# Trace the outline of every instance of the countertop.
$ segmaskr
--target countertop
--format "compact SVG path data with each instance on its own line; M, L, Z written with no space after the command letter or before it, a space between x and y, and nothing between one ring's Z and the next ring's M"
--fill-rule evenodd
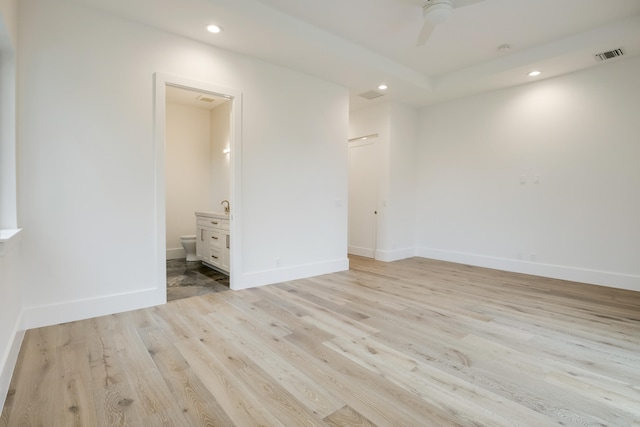
M228 213L220 212L195 212L195 215L198 216L211 218L224 219L229 219L229 215Z

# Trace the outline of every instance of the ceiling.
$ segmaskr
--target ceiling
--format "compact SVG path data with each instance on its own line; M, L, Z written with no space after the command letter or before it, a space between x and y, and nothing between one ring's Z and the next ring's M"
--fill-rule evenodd
M293 69L348 87L352 109L389 99L420 107L475 93L526 83L534 80L526 74L536 68L543 73L534 79L547 78L599 65L593 55L622 47L625 55L610 61L619 61L640 54L640 0L486 0L456 9L448 20L437 27L426 44L418 47L416 41L422 25L422 0L76 0L146 24L213 45L245 54ZM371 101L358 95L373 90L381 83L389 85L384 96ZM203 29L212 22L221 25L224 31L216 36ZM508 49L498 49L503 45L509 45Z

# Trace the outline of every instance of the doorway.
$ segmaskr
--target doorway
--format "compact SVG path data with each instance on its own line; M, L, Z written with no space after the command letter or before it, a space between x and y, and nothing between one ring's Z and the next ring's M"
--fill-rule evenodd
M195 211L218 212L224 211L224 207L218 206L222 200L228 200L232 209L229 215L230 244L229 287L234 290L234 277L241 241L239 235L241 216L240 179L241 149L240 135L241 125L241 93L236 90L222 87L209 83L190 80L180 77L155 73L155 133L154 138L155 158L156 206L157 291L166 299L167 293L167 260L173 258L178 251L184 252L181 244L177 244L177 231L167 231L168 221L182 221L186 225L179 234L196 234ZM227 133L223 147L210 145L211 156L205 156L204 162L213 161L218 162L216 168L211 167L211 174L206 176L200 171L200 179L182 159L182 165L172 172L167 170L168 160L174 161L174 157L194 157L193 153L188 153L189 143L182 147L168 146L168 109L175 108L184 115L191 111L199 111L194 108L189 109L188 103L193 103L193 107L216 102L227 105ZM180 183L185 192L179 197L186 196L185 200L191 200L189 208L194 212L182 213L182 219L177 220L176 212L167 210L167 202L176 200L168 191L176 192L174 179L183 173L186 182ZM190 119L177 130L173 127L169 132L177 133L190 133ZM226 162L226 177L220 177L221 165ZM185 104L186 110L182 110L174 105L176 101ZM210 130L214 130L214 115L210 114ZM197 202L199 189L207 193ZM221 187L214 190L213 181L220 182ZM167 101L173 102L169 108ZM173 117L174 110L169 115ZM204 115L209 115L209 110Z
M379 135L375 134L349 140L348 151L349 186L348 191L349 202L348 225L348 253L354 255L375 258L377 235L377 215L378 183L378 156L376 139Z
M165 135L166 185L167 302L175 300L229 289L228 271L221 271L205 265L196 248L202 234L196 230L197 217L194 212L225 212L222 203L228 203L229 197L230 156L229 143L231 100L219 95L167 85L166 90L166 131ZM183 236L189 236L189 240L183 242ZM188 258L185 246L189 252Z

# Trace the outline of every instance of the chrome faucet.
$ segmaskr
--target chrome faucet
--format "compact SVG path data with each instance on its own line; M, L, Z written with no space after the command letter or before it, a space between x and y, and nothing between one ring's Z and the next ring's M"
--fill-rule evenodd
M221 205L223 205L226 213L228 214L230 211L230 202L227 200L223 200L221 203Z

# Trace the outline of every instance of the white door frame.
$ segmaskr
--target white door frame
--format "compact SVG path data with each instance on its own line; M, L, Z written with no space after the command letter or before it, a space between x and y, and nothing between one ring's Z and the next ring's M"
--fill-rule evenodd
M198 81L178 76L157 72L154 76L154 166L156 225L156 279L158 298L166 303L166 171L165 167L166 157L166 86L173 86L185 89L208 93L228 98L232 101L231 114L230 141L230 203L231 207L230 224L231 245L230 250L230 289L236 289L234 278L236 272L240 273L241 233L241 199L242 109L242 91L221 86L211 83Z

